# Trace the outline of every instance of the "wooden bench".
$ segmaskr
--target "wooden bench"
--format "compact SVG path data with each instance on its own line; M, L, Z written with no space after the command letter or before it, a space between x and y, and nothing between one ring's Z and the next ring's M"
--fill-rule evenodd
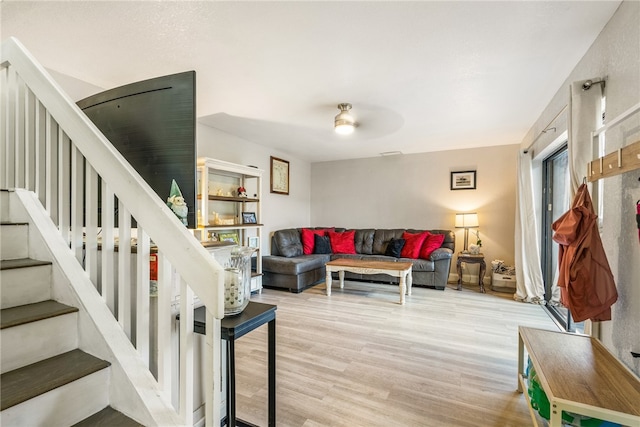
M640 427L640 380L596 339L588 336L542 330L524 327L519 327L518 376L518 391L523 392L527 387L527 378L525 374L525 348L537 374L541 386L550 402L550 427L561 427L562 411L570 412L621 424L625 426ZM530 408L533 424L537 426L536 416L527 393L525 393Z

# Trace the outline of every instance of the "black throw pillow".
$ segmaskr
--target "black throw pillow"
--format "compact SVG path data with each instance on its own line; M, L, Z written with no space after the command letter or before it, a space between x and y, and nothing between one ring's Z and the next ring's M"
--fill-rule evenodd
M403 248L405 243L405 239L394 239L392 238L389 242L386 249L385 254L385 255L390 256L397 258L401 256L402 247Z
M330 244L330 240L328 236L322 236L315 234L314 237L314 249L313 254L332 254L332 249Z

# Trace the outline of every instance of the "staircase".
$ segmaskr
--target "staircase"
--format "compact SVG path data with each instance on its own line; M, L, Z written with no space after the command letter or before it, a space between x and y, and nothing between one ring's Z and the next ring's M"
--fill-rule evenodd
M220 341L220 321L224 315L223 270L157 195L18 40L9 37L0 47L0 190L0 203L2 226L1 244L2 378L0 425L72 425L83 420L89 425L119 425L110 418L118 415L109 406L148 426L191 426L204 420L207 427L219 425L220 415ZM202 368L196 375L195 334L193 330L193 306L196 296L206 308L208 326ZM157 250L158 281L155 313L149 309L149 265L151 241ZM171 323L178 300L180 319L178 343L173 340ZM194 375L202 377L204 402L194 400ZM73 366L75 373L62 372L66 366ZM151 356L156 363L154 372L149 369ZM157 353L150 353L152 337ZM65 356L76 359L56 363Z
M135 426L143 425L109 407L110 363L78 349L79 309L53 300L54 264L50 261L30 258L29 233L34 233L27 222L11 222L7 215L8 192L2 190L2 216L0 220L1 243L0 250L0 278L1 288L0 337L2 344L0 351L1 371L0 424L4 426L45 426L100 425Z

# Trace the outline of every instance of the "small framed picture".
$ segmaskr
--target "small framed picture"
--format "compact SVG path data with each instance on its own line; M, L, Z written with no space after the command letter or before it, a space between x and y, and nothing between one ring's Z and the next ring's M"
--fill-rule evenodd
M287 195L289 194L289 161L278 158L272 156L270 157L271 163L271 193Z
M256 236L250 236L249 238L248 236L248 241L247 246L251 248L259 248L259 238Z
M239 244L239 240L238 233L236 232L226 232L222 233L218 233L218 241L223 242L232 242L238 244Z
M450 190L465 190L476 189L476 171L462 171L458 172L451 172Z
M255 212L242 212L242 218L243 224L255 224L257 223L256 216Z

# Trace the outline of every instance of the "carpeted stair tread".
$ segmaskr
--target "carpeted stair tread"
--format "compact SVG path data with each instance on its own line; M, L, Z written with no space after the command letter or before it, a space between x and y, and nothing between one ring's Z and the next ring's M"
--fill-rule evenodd
M0 395L0 410L4 410L61 386L110 366L109 362L99 359L80 350L76 349L0 375L1 390Z
M54 317L78 311L76 307L70 306L51 300L19 306L0 310L0 329L3 329Z
M100 426L109 427L144 427L143 425L110 407L107 407L71 427L102 427Z
M31 267L47 265L51 265L51 261L46 261L36 260L29 258L20 258L22 259L0 260L0 270Z

